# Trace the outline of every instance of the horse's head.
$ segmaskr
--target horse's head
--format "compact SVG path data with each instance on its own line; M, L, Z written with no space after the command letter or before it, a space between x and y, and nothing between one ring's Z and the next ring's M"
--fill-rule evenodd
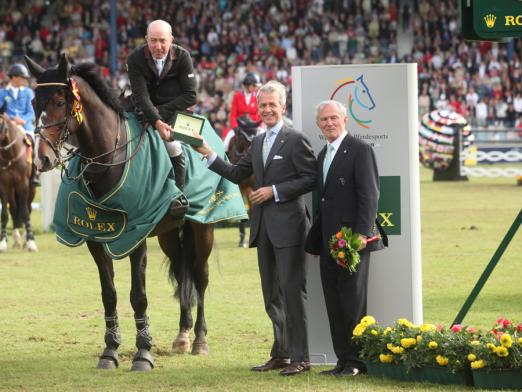
M2 143L6 138L8 134L8 128L10 125L10 120L6 113L2 113L0 116L0 143Z
M364 109L370 111L374 109L376 105L371 93L364 80L363 75L360 75L356 80L356 84L354 93L355 97L355 101Z
M258 131L260 125L262 121L258 121L256 122L251 119L249 115L243 115L237 119L238 125L235 130L236 143L240 143L243 146L249 147L253 139L256 135Z
M79 124L72 114L75 110L74 105L72 80L69 76L70 67L65 55L61 55L59 65L45 69L26 56L26 63L32 75L36 78L37 82L33 106L35 110L37 126L36 132L39 137L37 152L37 160L40 171L49 171L59 163L59 152L70 134L76 130Z

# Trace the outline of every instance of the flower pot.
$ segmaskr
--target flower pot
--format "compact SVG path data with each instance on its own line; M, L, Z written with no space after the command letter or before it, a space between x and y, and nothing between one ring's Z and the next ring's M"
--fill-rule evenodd
M367 362L366 364L368 375L377 377L381 377L404 381L412 381L405 367L402 363L396 364L391 363L371 362Z
M473 385L473 379L472 375L469 370L463 370L455 372L451 372L450 370L444 367L436 367L429 366L418 369L421 375L422 381L445 385L452 384L469 385Z
M522 369L481 369L472 371L474 384L476 388L491 389L522 389Z

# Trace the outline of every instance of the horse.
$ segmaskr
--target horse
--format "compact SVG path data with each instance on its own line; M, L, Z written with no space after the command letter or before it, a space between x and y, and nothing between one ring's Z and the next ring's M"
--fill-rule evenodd
M234 130L234 137L231 139L227 155L231 163L235 164L244 156L250 147L253 139L257 134L261 121L257 122L252 121L248 115L244 115L238 118L238 125ZM250 218L251 210L248 196L254 189L254 176L252 175L238 184ZM248 248L248 240L246 237L246 229L247 223L245 220L241 220L239 224L239 230L240 234L239 247Z
M28 251L34 252L38 250L30 222L31 206L36 191L35 186L30 183L31 169L31 163L26 160L28 152L24 134L12 120L4 113L0 118L0 195L2 208L1 217L0 252L7 250L7 225L10 212L13 222L13 247L18 248L25 246ZM25 244L21 245L21 236L19 230L23 225L25 229Z
M126 154L126 145L131 142L124 131L124 110L117 96L99 74L94 64L88 63L71 66L63 54L58 65L45 69L26 56L26 62L31 73L37 80L35 102L37 119L41 118L42 125L38 130L39 144L37 153L39 165L43 171L48 171L60 164L63 168L68 157L63 155L63 147L68 140L78 148L71 153L81 160L82 170L76 179L69 176L66 169L62 169L62 181L84 181L96 199L106 194L120 181L126 161L136 161L135 156ZM207 329L204 313L204 297L208 282L208 259L213 243L213 226L183 220L183 214L167 212L148 236L158 236L159 245L167 260L170 280L175 285L180 304L179 332L172 345L173 351L179 353L189 352L191 347L189 335L193 325L195 336L192 346L192 354L208 354ZM150 371L154 366L154 360L151 354L152 339L148 326L145 274L147 263L147 244L144 240L136 244L129 256L131 267L131 287L130 300L134 313L136 329L136 351L131 369L135 371ZM105 348L99 358L97 367L103 369L113 369L119 366L118 347L121 341L117 312L117 297L114 282L113 260L99 242L87 240L87 247L98 268L105 315ZM197 299L197 318L194 326L192 316L192 308ZM87 209L90 219L96 216L96 211ZM161 152L164 148L160 139ZM152 137L158 137L153 130Z

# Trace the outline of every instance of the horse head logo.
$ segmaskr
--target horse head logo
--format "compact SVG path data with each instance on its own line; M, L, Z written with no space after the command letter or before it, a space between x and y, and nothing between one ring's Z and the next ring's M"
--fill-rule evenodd
M329 99L334 100L337 94L343 91L347 91L347 105L349 114L357 124L369 130L369 125L373 121L370 119L365 119L364 114L359 114L359 112L370 112L377 106L366 83L362 74L354 80L353 78L347 78L336 81L337 86Z

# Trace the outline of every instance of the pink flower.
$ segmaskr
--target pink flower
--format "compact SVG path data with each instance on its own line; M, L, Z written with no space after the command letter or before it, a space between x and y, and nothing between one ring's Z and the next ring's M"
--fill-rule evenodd
M439 323L439 325L438 323L436 329L439 333L440 332L443 330L443 325Z
M470 326L466 328L466 331L469 333L473 334L477 332L477 329L474 327L473 327Z
M452 331L456 333L458 333L462 331L463 327L461 324L456 324L451 327L451 331Z
M522 324L518 324L517 326L517 330L518 332L522 332Z
M505 328L511 324L511 321L502 317L498 319L497 322L498 325L502 325Z
M345 240L344 239L340 239L338 242L338 246L341 248L344 248L347 244Z

